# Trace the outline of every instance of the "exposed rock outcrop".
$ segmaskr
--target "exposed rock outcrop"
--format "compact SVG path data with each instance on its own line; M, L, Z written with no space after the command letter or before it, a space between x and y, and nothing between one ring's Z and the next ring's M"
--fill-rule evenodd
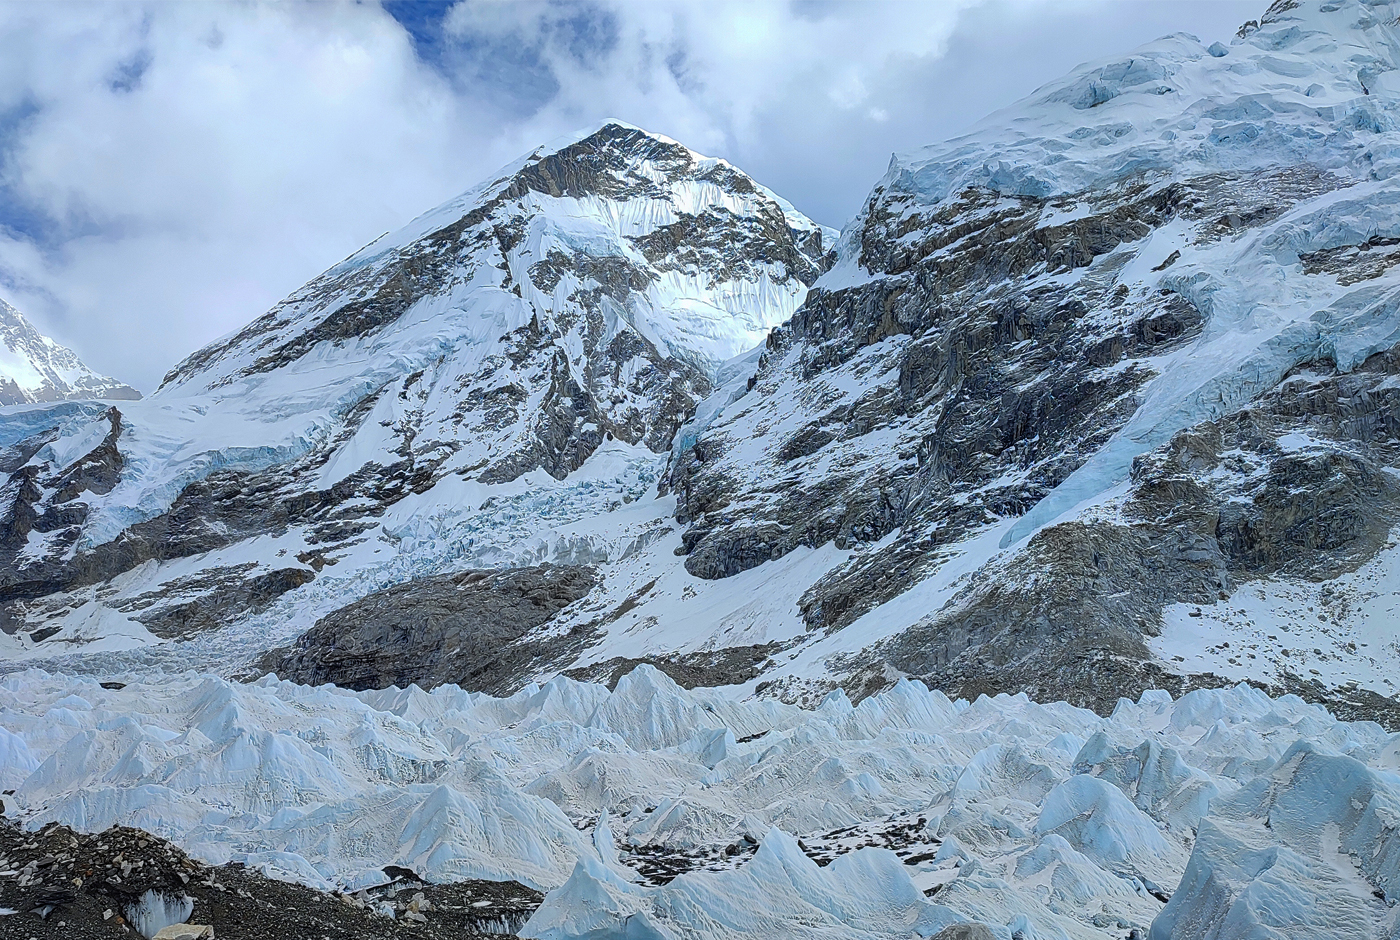
M289 650L275 650L262 660L262 667L286 679L309 684L332 683L357 690L416 684L426 689L449 681L469 690L498 692L512 687L543 656L565 657L569 644L530 643L530 634L595 586L598 576L594 570L578 566L542 566L498 571L468 571L415 580L363 598L322 619Z
M1400 519L1400 382L1400 348L1374 355L1352 373L1339 373L1332 362L1310 362L1294 370L1278 387L1243 410L1179 433L1166 445L1136 460L1129 493L1101 514L1044 528L1022 551L983 571L942 610L871 652L880 661L961 695L1023 690L1037 698L1066 700L1104 711L1119 698L1175 683L1144 663L1151 659L1144 640L1160 633L1162 608L1179 603L1214 605L1251 579L1279 574L1320 582L1356 569L1385 545ZM1321 698L1296 676L1290 681L1309 698ZM1115 681L1102 682L1105 669Z
M206 865L152 832L121 826L90 834L54 823L28 833L10 820L0 819L0 854L14 874L0 882L0 906L7 908L0 934L7 937L61 937L76 940L129 940L156 923L141 913L142 899L151 891L158 900L147 908L180 907L188 901L187 921L213 928L215 940L259 940L274 936L298 940L327 936L388 940L403 938L478 938L512 936L543 898L540 893L514 882L468 881L431 886L405 870L386 871L383 885L354 893L331 894L275 878L245 864Z
M646 664L655 667L685 689L743 684L760 675L765 667L772 665L772 656L780 650L782 644L771 643L638 659L626 657L617 657L587 666L566 670L564 674L581 681L597 682L613 689L621 677L628 674L639 665Z

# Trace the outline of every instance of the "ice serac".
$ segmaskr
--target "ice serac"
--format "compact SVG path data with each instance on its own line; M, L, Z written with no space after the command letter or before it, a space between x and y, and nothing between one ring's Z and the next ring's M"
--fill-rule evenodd
M462 568L529 568L541 561L593 564L623 550L582 540L555 552L558 526L632 502L653 487L679 428L711 390L723 363L757 344L800 305L810 284L829 266L834 237L732 166L636 128L611 121L530 153L492 179L347 258L235 334L198 351L172 370L148 401L103 411L48 410L0 420L5 474L0 603L10 653L26 656L137 648L261 616L292 591L305 602L275 630L284 641L321 615L395 582ZM653 510L646 518L654 536L667 514Z
M1292 746L1273 769L1212 806L1211 817L1203 823L1177 893L1153 923L1148 940L1261 936L1292 938L1357 938L1391 937L1399 926L1393 909L1400 882L1400 779L1350 757L1300 742Z
M1176 605L1241 604L1241 584L1277 578L1300 589L1348 574L1383 550L1400 515L1393 391L1400 323L1400 109L1398 7L1385 2L1279 0L1227 45L1178 34L1075 71L951 141L897 157L837 244L838 260L788 323L771 335L749 389L706 423L672 469L688 572L705 580L733 577L799 550L833 545L841 559L812 581L798 603L808 629L839 634L815 645L807 671L845 673L848 688L878 687L900 672L968 693L1018 689L1110 710L1119 692L1210 683L1148 648ZM1280 665L1267 678L1316 696L1306 663L1289 664L1269 628L1246 640ZM1385 700L1400 689L1382 684L1385 667L1368 668L1366 683Z
M1126 940L1234 940L1242 937L1389 940L1396 934L1400 848L1400 737L1370 722L1344 722L1294 696L1271 697L1247 686L1125 699L1108 718L1063 703L1037 704L1021 695L953 701L915 681L902 681L854 706L838 692L811 709L714 689L682 689L651 666L640 666L611 689L560 677L500 698L447 685L359 692L273 680L243 683L192 673L108 688L93 679L30 670L0 679L0 739L7 824L48 832L51 821L98 833L115 824L142 827L208 863L237 862L284 880L349 894L382 886L408 871L432 885L471 879L518 882L548 893L518 935L543 940L583 938L861 940ZM0 898L8 902L68 881L61 852L54 867L0 881Z
M142 397L138 391L111 378L96 374L70 350L38 332L20 312L0 298L0 407L48 402L94 399L133 400Z

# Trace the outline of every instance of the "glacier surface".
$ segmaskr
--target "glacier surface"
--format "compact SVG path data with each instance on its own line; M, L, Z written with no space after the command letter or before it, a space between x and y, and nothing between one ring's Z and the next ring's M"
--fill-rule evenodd
M1291 696L1273 699L1247 686L1121 701L1111 717L1014 695L956 701L909 680L853 706L839 690L812 710L717 690L685 690L646 665L621 679L614 690L561 677L501 699L445 686L355 693L266 679L247 685L195 673L108 690L93 680L30 670L0 681L0 760L10 813L34 828L52 819L93 831L118 823L149 828L212 863L238 859L277 876L329 890L355 890L387 881L384 865L408 867L432 882L477 878L520 881L549 892L522 935L539 938L927 937L964 920L988 924L999 939L1026 938L1219 937L1391 938L1396 931L1400 846L1400 737L1368 722L1346 723ZM673 867L662 877L650 863L663 855Z

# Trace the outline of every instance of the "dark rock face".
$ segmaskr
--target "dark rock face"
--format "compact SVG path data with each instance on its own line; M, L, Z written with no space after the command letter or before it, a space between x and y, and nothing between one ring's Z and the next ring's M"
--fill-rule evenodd
M1161 609L1172 603L1214 604L1245 581L1274 573L1319 582L1353 571L1386 545L1391 529L1400 521L1400 390L1390 377L1400 373L1400 348L1375 355L1353 373L1341 374L1327 361L1300 366L1273 391L1244 410L1181 432L1167 445L1138 459L1119 520L1069 522L1047 528L1005 563L985 570L947 606L906 632L869 651L870 660L854 670L870 676L875 661L962 695L1023 691L1040 700L1063 699L1104 712L1121 696L1134 698L1144 690L1211 679L1168 679L1152 665L1144 639L1160 632ZM1279 687L1354 713L1315 683L1292 676ZM1400 708L1377 708L1374 701L1368 714L1379 718Z
M46 476L42 468L29 463L30 459L56 435L54 431L40 433L11 447L0 467L11 472L3 491L10 498L0 517L0 550L13 559L26 548L31 533L54 537L66 548L76 540L87 515L87 506L77 498L85 492L101 495L110 492L120 478L124 462L116 444L122 430L121 414L115 407L105 412L110 430L99 445L71 465ZM0 585L16 579L17 564L0 573Z
M461 572L416 580L370 595L322 619L289 650L275 650L264 659L262 667L290 680L310 684L332 683L357 690L416 684L426 689L449 681L469 690L494 691L510 686L531 666L538 651L529 636L566 606L583 597L597 584L598 574L590 567L549 565L531 568Z
M1107 190L1049 199L972 187L931 204L896 174L874 191L845 248L861 270L848 286L816 287L791 321L772 334L749 389L671 465L686 570L700 578L726 578L802 547L832 546L852 553L806 590L799 604L809 629L840 630L937 571L968 537L1029 511L1093 457L1140 411L1144 388L1180 350L1200 339L1211 316L1209 296L1193 288L1203 275L1175 273L1183 251L1162 251L1148 279L1138 251L1162 229L1191 233L1188 249L1247 243L1305 201L1355 185L1355 180L1306 163L1247 172L1129 177ZM1179 433L1170 445L1140 457L1117 519L1087 518L1042 530L1022 552L978 571L947 604L906 631L831 667L855 694L880 688L899 675L918 676L952 694L1023 691L1040 700L1064 699L1103 710L1147 688L1186 689L1223 682L1215 676L1179 676L1154 661L1144 639L1159 633L1166 604L1211 604L1246 580L1271 575L1317 580L1354 570L1387 543L1389 528L1400 521L1392 351L1342 371L1322 345L1317 356L1242 410ZM1394 263L1394 240L1373 235L1360 243L1295 255L1303 273L1347 285L1383 276ZM1302 435L1314 443L1294 447L1287 436ZM1320 695L1307 681L1284 682Z
M965 924L955 924L945 928L932 938L932 940L991 940L994 936L989 928L979 923L967 923Z
M897 529L907 535L880 556L832 573L802 603L809 626L835 630L914 583L932 551L1001 516L1021 514L1059 484L1115 433L1138 407L1137 389L1156 374L1148 361L1198 336L1204 317L1186 297L1172 291L1134 292L1115 280L1128 255L1107 259L1065 286L1021 286L1030 273L1080 270L1180 213L1195 212L1195 200L1216 181L1143 192L1129 201L1103 200L1103 211L1062 226L1036 227L1047 204L1035 199L1008 200L974 190L932 219L916 219L927 231L918 243L905 238L912 227L895 196L871 208L862 250L866 263L883 265L890 274L852 289L812 292L793 320L773 334L741 416L703 437L672 469L679 518L692 524L685 537L687 571L706 579L729 576L797 548L831 542L842 548L878 541ZM767 452L762 473L725 454L755 436ZM841 395L833 389L843 377L861 383L861 393ZM1315 173L1306 176L1317 189L1336 184ZM795 415L780 425L761 416L775 412Z
M77 549L93 498L109 493L119 482L125 461L117 445L123 426L121 413L113 406L104 413L110 429L99 445L67 467L57 468L30 461L56 434L56 430L41 432L12 446L0 459L0 473L9 468L9 478L0 490L0 606L0 627L13 633L18 624L14 602L51 593L65 582L78 582L86 560ZM45 546L44 552L30 552L31 539Z
M607 318L621 308L601 286L595 290L578 292L570 298L581 308L577 317L560 310L556 329L547 329L537 319L511 335L505 362L491 360L469 378L463 401L487 403L488 411L477 420L485 430L527 425L531 430L514 447L482 468L476 476L485 483L508 482L538 467L559 480L581 466L608 437L664 452L697 400L711 390L706 372L689 362L665 358L650 341L632 331L608 335ZM582 375L558 342L558 328L575 331L582 337L589 355ZM605 266L575 263L573 273L608 278L614 273ZM626 377L627 364L637 358L652 365ZM629 407L613 408L614 399L638 403Z
M720 270L755 279L761 275L759 264L781 262L790 276L810 286L830 265L830 258L823 254L820 240L795 239L786 221L774 204L762 208L755 218L744 219L725 209L713 208L662 227L634 240L637 247L658 270Z
M11 464L18 464L1 493L12 496L0 519L0 625L11 633L23 618L26 606L52 595L103 582L150 560L165 561L209 552L253 536L284 533L290 526L306 525L310 544L341 544L361 534L391 504L432 484L431 468L405 459L387 467L372 463L329 488L315 490L300 483L330 456L326 450L314 452L292 464L255 473L222 470L186 486L166 513L128 527L113 540L86 548L80 541L94 499L110 491L120 479L124 461L117 444L122 428L122 414L114 407L107 412L112 430L101 444L67 468L54 468L29 461L53 435L45 431L12 447ZM219 626L239 616L265 608L277 596L311 581L314 573L303 568L268 569L247 565L237 569L213 570L197 578L195 586L169 582L159 596L199 595L187 603L161 604L137 616L157 637L172 638ZM45 536L49 550L39 555L27 551L31 531ZM144 611L156 598L137 598L120 609Z
M182 639L199 632L215 629L241 616L262 611L283 594L314 581L314 573L303 568L279 568L260 574L253 573L258 567L254 562L232 568L207 569L184 583L180 580L167 583L157 592L139 597L117 609L139 611L131 616L160 639ZM179 598L184 591L192 591L196 596L188 601Z
M1136 391L1157 373L1149 361L1198 337L1205 317L1186 296L1165 288L1145 295L1116 279L1132 254L1118 249L1176 218L1209 223L1203 238L1216 238L1268 222L1297 201L1346 185L1332 174L1304 165L1249 174L1215 175L1154 187L1143 181L1115 194L1078 194L1096 210L1063 225L1041 223L1052 201L973 190L923 213L906 193L875 191L860 230L860 263L881 276L853 288L814 291L791 321L772 335L741 417L707 434L672 469L680 520L692 523L685 542L687 571L704 578L727 577L794 549L832 542L839 548L873 542L900 528L906 536L880 556L833 573L802 602L809 626L836 630L916 582L930 552L999 517L1021 514L1056 487L1115 434L1140 405ZM760 439L767 454L762 473L724 454L753 437ZM1062 284L1043 283L1045 274L1084 272ZM860 394L837 393L842 377L860 382ZM776 411L797 419L781 424L757 417Z

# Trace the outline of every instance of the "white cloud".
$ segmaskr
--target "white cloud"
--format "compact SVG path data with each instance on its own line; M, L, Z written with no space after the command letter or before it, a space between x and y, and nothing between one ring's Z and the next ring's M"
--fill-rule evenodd
M287 293L369 240L453 195L533 146L606 116L620 117L733 160L823 222L839 224L856 208L894 150L908 149L948 135L1085 59L1109 55L1178 28L1220 37L1261 4L1231 0L1051 3L957 0L941 3L617 3L461 3L445 17L441 41L418 45L391 16L374 4L13 4L0 6L0 291L97 368L149 390L177 359L256 316Z
M150 388L174 361L213 337L237 327L342 255L473 182L503 159L475 136L472 107L416 58L407 35L377 8L175 4L142 9L109 4L70 8L67 16L44 15L36 8L10 8L0 31L0 61L10 62L0 100L38 106L13 140L4 171L5 182L45 221L0 243L0 270L21 285L13 300L97 367ZM122 64L145 56L150 64L127 92L110 85ZM15 59L27 51L31 60L17 68Z

